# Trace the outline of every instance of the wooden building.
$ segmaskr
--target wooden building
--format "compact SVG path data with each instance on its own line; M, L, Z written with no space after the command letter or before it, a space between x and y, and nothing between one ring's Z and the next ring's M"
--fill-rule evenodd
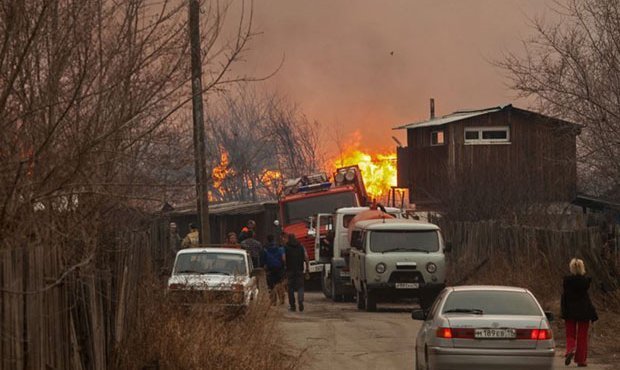
M431 100L431 120L404 125L396 128L407 130L407 147L398 147L398 186L409 189L410 202L421 208L459 207L468 209L489 207L517 202L545 202L572 201L576 195L576 139L581 126L534 112L507 105L478 110L463 110L441 117L434 117L434 105Z

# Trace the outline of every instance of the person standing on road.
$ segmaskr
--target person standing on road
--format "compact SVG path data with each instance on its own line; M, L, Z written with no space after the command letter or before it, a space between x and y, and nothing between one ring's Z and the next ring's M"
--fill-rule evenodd
M237 248L237 249L241 248L241 247L238 242L237 235L235 232L228 232L227 236L226 237L225 247L230 248Z
M565 365L569 366L573 358L579 367L587 367L588 333L590 321L594 322L599 319L589 296L588 291L592 278L585 276L586 272L583 260L574 258L570 261L569 267L571 274L565 277L563 281L563 292L561 300L561 311L562 317L565 321L566 331L566 344Z
M166 265L171 266L174 262L177 253L181 248L181 244L182 240L178 232L177 226L175 222L169 222L169 255L171 258L171 262L167 261Z
M239 234L239 242L243 242L245 239L250 238L254 238L255 236L255 230L256 224L254 220L249 220L247 224L247 226L243 227L240 233Z
M303 303L304 299L304 265L307 271L309 271L309 260L305 248L299 243L294 234L283 234L283 244L285 244L285 258L288 286L289 310L292 311L296 311L295 298L295 291L297 291L297 301L300 313L304 311L304 307Z
M199 232L197 227L192 223L189 224L190 231L185 237L182 242L182 248L194 248L199 246Z
M261 260L266 274L268 287L270 292L270 300L272 305L276 305L279 300L282 305L284 302L284 294L277 289L283 278L284 273L285 253L284 249L277 243L276 243L273 235L267 235L267 246L262 250Z
M251 235L243 240L240 244L241 248L247 251L251 258L253 263L253 266L256 267L262 266L260 259L262 252L263 248L262 244Z

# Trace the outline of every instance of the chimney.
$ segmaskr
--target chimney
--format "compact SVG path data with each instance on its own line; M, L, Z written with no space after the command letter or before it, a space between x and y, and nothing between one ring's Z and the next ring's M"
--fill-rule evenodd
M431 120L435 118L435 103L434 98L430 98L430 118Z

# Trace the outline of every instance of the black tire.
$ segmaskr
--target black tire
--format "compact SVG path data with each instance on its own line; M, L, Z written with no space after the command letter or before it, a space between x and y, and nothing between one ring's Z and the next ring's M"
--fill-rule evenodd
M344 301L343 297L344 299L343 295L339 294L336 294L336 285L334 277L333 270L332 272L330 281L331 283L331 288L332 298L334 302L342 302Z
M362 293L362 292L356 290L356 294L357 308L361 310L364 310L365 308L365 299Z
M367 312L375 312L377 309L376 299L373 293L368 291L366 288L364 291L365 305L365 307Z
M325 275L326 273L324 268L321 274L321 285L322 291L325 297L329 299L333 298L332 297L332 291L330 291L330 290L332 286L331 281L333 279L327 279Z

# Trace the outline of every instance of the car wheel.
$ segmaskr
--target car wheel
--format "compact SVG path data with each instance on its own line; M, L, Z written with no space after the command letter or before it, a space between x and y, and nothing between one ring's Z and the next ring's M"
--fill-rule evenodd
M376 299L374 294L366 289L364 291L365 305L366 311L370 312L374 312L377 308L376 303Z
M365 299L361 291L356 290L356 294L357 308L361 310L365 309Z
M331 299L332 297L332 291L330 290L332 285L331 282L331 278L328 278L326 274L327 274L325 269L324 268L321 274L321 283L322 291L324 295L326 298Z

